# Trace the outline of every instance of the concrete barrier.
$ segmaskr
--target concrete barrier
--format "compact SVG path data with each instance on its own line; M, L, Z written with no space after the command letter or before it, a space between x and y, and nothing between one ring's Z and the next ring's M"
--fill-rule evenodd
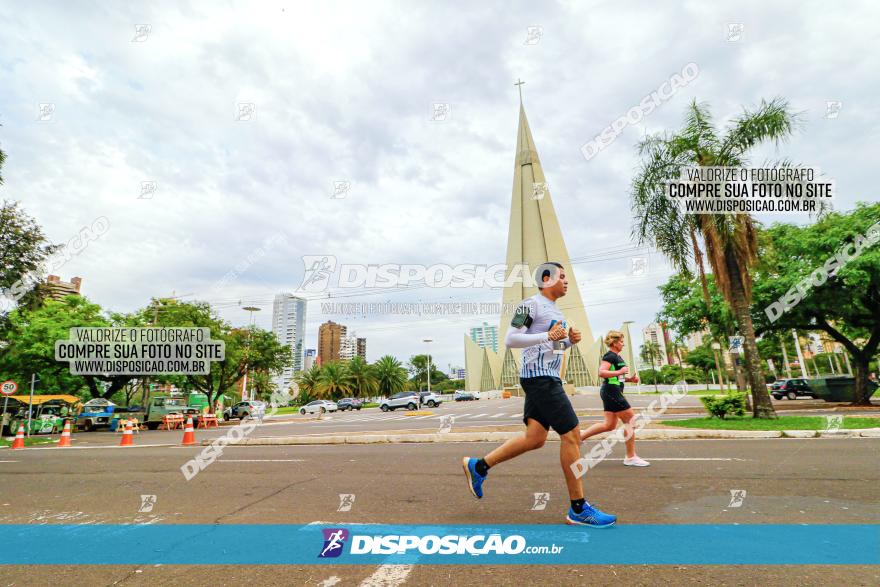
M783 433L783 437L788 438L814 438L818 436L818 431L814 430L784 430Z

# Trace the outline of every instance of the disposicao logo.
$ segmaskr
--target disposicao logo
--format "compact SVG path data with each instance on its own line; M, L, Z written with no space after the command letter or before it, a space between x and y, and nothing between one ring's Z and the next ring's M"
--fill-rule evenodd
M343 551L345 542L349 536L349 530L342 528L322 529L324 537L323 547L318 556L320 558L332 558L339 557Z

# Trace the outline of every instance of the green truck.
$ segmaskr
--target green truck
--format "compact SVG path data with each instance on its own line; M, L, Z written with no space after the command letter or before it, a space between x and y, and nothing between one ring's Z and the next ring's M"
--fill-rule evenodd
M151 397L145 408L141 412L118 414L124 418L137 418L151 430L157 429L166 415L175 414L181 414L185 416L192 416L194 424L198 425L198 419L208 405L207 395L200 393L191 393L185 396L163 395Z

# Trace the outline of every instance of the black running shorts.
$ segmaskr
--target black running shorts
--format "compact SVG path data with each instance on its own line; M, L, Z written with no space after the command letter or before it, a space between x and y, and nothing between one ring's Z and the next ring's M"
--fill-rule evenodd
M525 394L523 420L526 425L529 418L534 419L546 429L553 428L558 434L562 435L572 430L578 426L579 420L562 386L562 382L559 378L548 376L540 376L529 378L521 378L520 382Z
M600 396L602 400L604 411L611 412L621 412L631 408L619 385L604 383L600 389Z

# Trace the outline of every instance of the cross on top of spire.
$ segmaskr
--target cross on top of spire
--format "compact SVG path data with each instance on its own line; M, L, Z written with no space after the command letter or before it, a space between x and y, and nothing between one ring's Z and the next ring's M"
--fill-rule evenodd
M518 86L520 103L522 104L522 92L521 87L525 82L518 78L517 82L513 85Z

